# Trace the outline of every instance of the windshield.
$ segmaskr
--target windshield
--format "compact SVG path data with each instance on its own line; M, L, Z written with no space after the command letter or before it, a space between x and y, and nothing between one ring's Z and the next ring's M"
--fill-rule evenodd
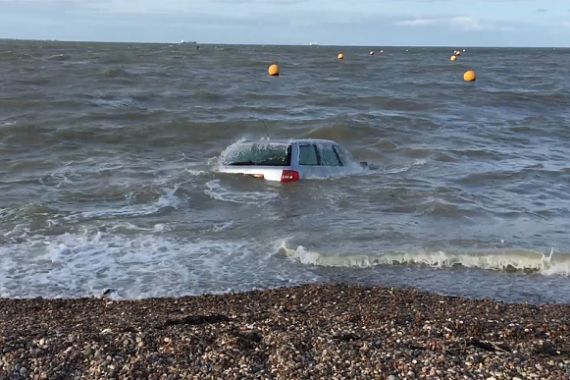
M241 144L223 159L223 164L236 166L243 165L268 166L289 166L291 161L291 146L284 144L258 144L253 143L249 144Z

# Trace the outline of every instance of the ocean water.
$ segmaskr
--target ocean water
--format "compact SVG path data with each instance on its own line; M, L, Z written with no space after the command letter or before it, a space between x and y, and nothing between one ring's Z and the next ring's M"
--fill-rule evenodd
M501 49L469 48L455 64L448 60L454 48L409 47L241 46L175 44L127 44L0 41L0 297L74 297L100 295L107 288L115 289L114 298L138 298L239 291L321 282L338 282L419 288L438 293L516 302L570 302L570 65L570 49ZM326 138L338 141L359 160L373 163L379 169L355 172L343 177L281 185L247 177L224 175L215 171L220 152L242 138ZM281 64L281 77L269 78L266 69L272 61ZM462 82L463 71L475 68L479 79L474 83ZM334 58L340 49L346 54L343 62ZM385 51L370 57L370 49Z

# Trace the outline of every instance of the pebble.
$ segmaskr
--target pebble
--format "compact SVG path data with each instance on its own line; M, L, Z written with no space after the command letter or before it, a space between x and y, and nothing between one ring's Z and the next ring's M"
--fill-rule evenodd
M570 346L569 305L537 305L497 304L487 300L475 300L429 294L412 289L403 290L339 285L307 285L301 287L224 295L123 301L107 304L101 299L50 300L0 299L0 379L16 377L45 379L61 377L63 368L76 378L198 378L251 379L258 378L323 379L472 379L520 380L533 378L551 380L570 379L567 359L541 353L561 351ZM548 330L550 335L539 334L535 339L532 331ZM497 351L496 346L509 348L511 352ZM522 326L532 333L522 333Z

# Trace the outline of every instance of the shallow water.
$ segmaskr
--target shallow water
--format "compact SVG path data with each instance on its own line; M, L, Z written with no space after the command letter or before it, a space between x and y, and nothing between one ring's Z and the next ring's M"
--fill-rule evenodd
M531 302L570 302L570 74L568 49L469 49L455 64L448 61L452 48L383 48L385 53L368 56L369 47L342 48L347 58L340 63L335 58L338 47L219 46L118 44L0 41L0 295L6 297L73 297L99 294L106 288L117 289L116 297L132 298L225 292L327 281L418 287L445 294ZM329 138L342 143L357 159L375 164L379 169L339 178L283 185L215 173L216 158L227 146L243 138L260 138L268 135L274 138ZM462 81L464 70L476 68L479 80L471 85ZM281 77L269 78L266 66L275 61L281 64Z

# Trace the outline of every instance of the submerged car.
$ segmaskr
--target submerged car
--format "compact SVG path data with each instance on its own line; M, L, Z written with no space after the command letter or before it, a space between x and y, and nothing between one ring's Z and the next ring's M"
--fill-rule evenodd
M247 175L258 178L262 178L269 181L279 181L283 183L295 182L304 179L315 179L350 174L356 170L360 170L368 164L355 162L347 151L334 141L317 139L297 139L285 141L265 140L254 142L239 142L232 145L221 154L218 172Z

